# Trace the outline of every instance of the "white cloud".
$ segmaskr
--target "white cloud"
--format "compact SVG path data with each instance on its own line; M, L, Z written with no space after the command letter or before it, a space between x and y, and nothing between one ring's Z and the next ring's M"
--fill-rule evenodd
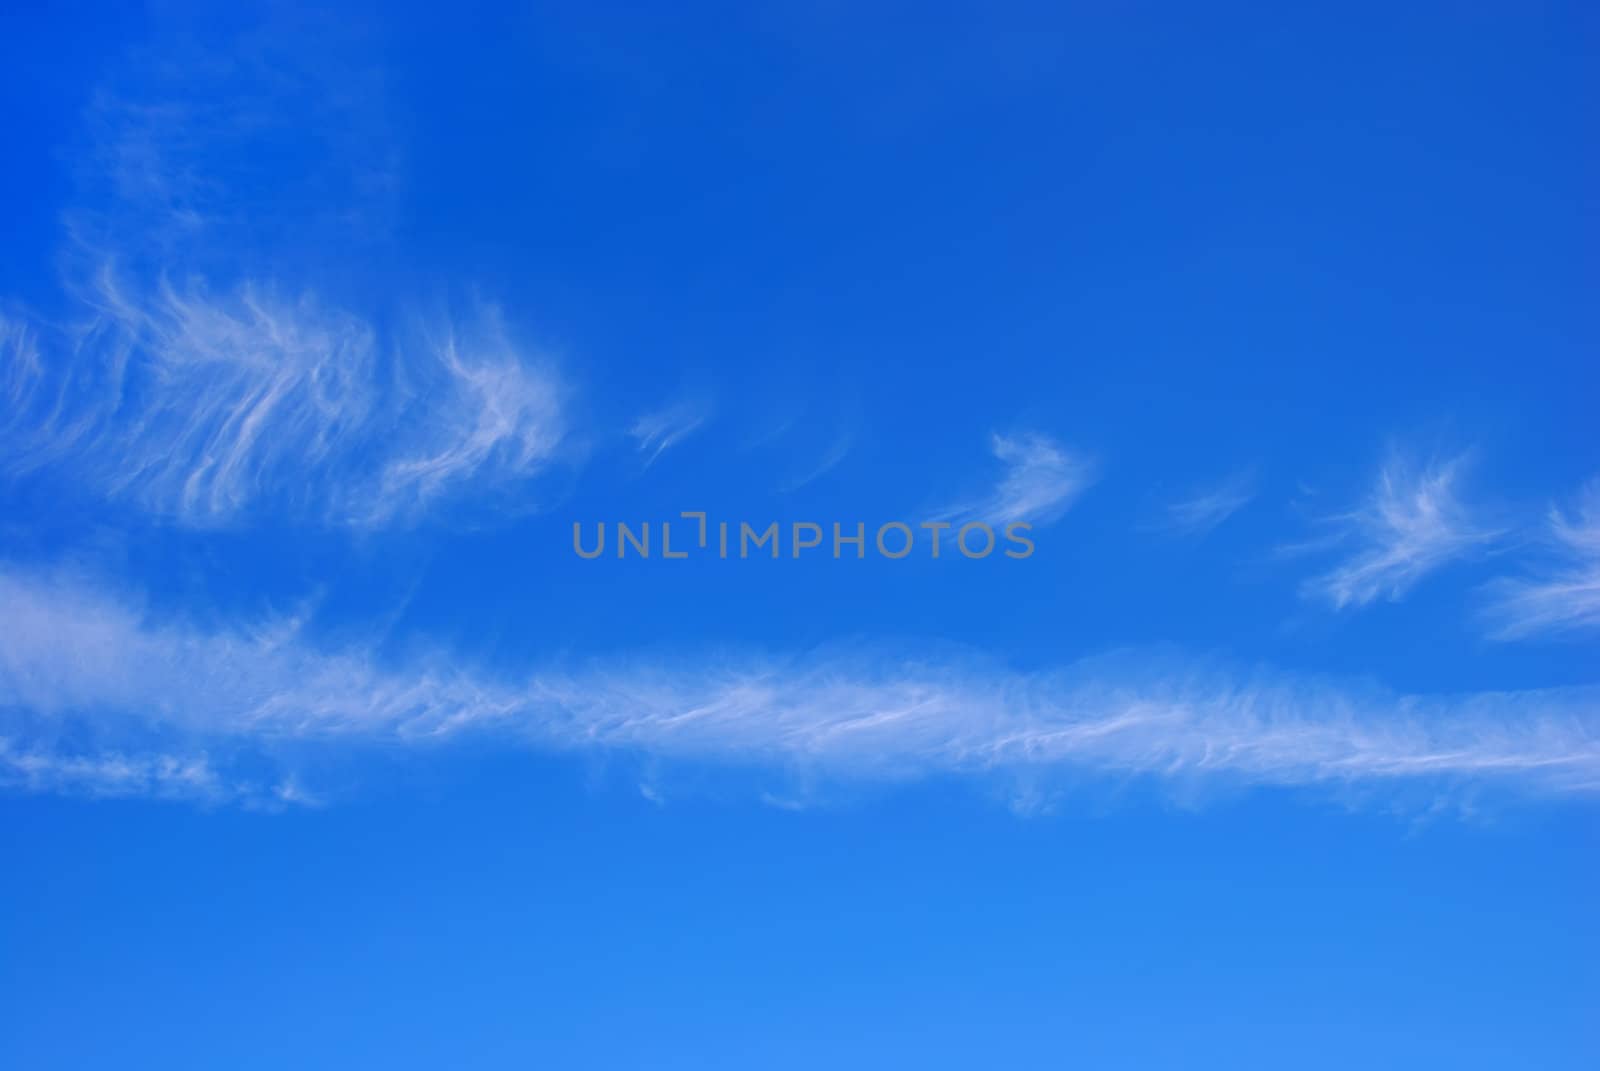
M1219 485L1167 506L1161 528L1190 535L1202 535L1211 531L1251 501L1256 495L1255 478L1252 472L1242 472L1233 475Z
M19 750L5 737L0 735L0 785L29 791L85 795L95 797L124 797L225 800L239 795L220 779L203 753L178 755L125 753L111 750L90 755L75 755L43 750Z
M1398 601L1423 577L1450 562L1484 548L1502 533L1483 526L1457 498L1457 484L1466 459L1460 457L1420 468L1395 458L1383 466L1370 497L1354 510L1324 519L1334 529L1325 544L1355 547L1351 555L1333 569L1307 582L1302 591L1340 608L1365 605L1383 596Z
M168 792L191 776L200 789L233 774L167 757L124 772L130 740L159 739L163 756L267 753L289 746L336 751L365 743L422 747L470 733L555 751L600 750L874 782L934 774L1073 779L1138 776L1164 782L1375 788L1443 783L1564 794L1600 791L1600 692L1593 688L1445 696L1403 696L1368 687L1280 674L1240 672L1146 654L1087 661L1054 672L1020 673L964 655L854 651L787 658L616 660L509 675L471 669L455 659L420 657L391 667L364 650L321 651L289 630L211 633L155 620L79 581L0 573L0 602L9 608L0 635L0 730L10 768L31 763L33 788L72 788L71 763L80 764L79 781L107 781Z
M666 408L642 416L630 427L629 434L635 441L637 450L645 457L645 466L652 464L662 453L684 441L702 426L710 415L710 406L698 400L678 402Z
M1586 487L1574 517L1553 509L1548 520L1548 535L1558 563L1543 576L1502 580L1490 586L1494 601L1489 610L1496 638L1517 639L1540 633L1562 632L1600 627L1600 480Z
M551 461L562 436L561 384L553 373L515 350L491 313L460 335L455 329L409 347L381 345L368 323L304 297L292 301L249 282L219 296L198 283L141 290L115 277L107 266L86 296L93 313L87 325L43 336L55 349L43 363L36 357L41 337L8 332L0 342L0 387L14 403L0 433L9 473L48 469L115 499L192 526L222 526L265 511L368 526L411 516L447 493L465 488L491 492L527 478Z
M467 490L497 506L521 504L512 493L550 462L563 435L562 384L546 362L516 349L497 316L486 312L419 337L382 338L371 322L315 299L310 286L275 287L261 278L321 278L331 257L374 260L394 198L396 142L385 116L384 79L366 43L319 16L281 11L241 30L248 47L157 18L146 46L125 55L87 107L76 194L67 210L66 287L82 322L63 329L12 315L0 327L0 476L36 471L185 525L211 528L269 515L364 527L406 520Z
M1014 521L1042 525L1056 521L1096 479L1096 465L1085 456L1073 453L1045 435L1034 433L1007 435L996 433L991 436L991 453L1005 467L998 482L984 497L944 509L933 518L957 525L979 521L997 527Z

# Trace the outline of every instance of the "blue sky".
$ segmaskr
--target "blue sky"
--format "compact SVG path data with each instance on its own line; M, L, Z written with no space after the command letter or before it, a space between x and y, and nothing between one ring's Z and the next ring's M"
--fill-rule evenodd
M1 1062L22 1067L598 1066L1590 1067L1600 1052L1595 804L1600 788L1600 436L1596 435L1595 15L1579 5L1207 9L810 5L293 10L156 5L90 18L26 6L0 16L6 254L0 261L0 956ZM779 559L700 550L684 512L781 531ZM1028 524L1028 557L957 554L956 528ZM671 525L684 560L615 556L616 523ZM904 559L875 552L872 533L897 522L915 534ZM830 554L831 527L861 524L866 554ZM591 561L572 542L605 522L614 542ZM794 524L820 525L824 547L792 554Z

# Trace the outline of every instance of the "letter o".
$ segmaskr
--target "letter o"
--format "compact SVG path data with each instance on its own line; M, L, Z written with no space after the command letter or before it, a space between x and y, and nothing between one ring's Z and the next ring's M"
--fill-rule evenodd
M914 540L914 535L909 526L901 522L889 522L879 527L876 536L876 543L879 554L892 559L902 559L910 553ZM884 536L885 531L891 529L897 529L903 532L905 536L905 545L899 553L891 553L885 545Z
M969 558L982 558L987 556L993 551L996 541L993 529L984 522L972 522L962 527L958 533L958 545L962 554ZM974 553L967 547L967 533L975 528L981 529L986 535L987 541L981 553Z

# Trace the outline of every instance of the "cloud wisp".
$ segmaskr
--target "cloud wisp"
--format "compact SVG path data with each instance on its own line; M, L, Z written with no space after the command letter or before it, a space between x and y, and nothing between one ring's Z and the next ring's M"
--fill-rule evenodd
M1425 576L1451 562L1485 548L1503 533L1483 525L1458 498L1457 487L1466 458L1461 457L1421 467L1394 458L1381 468L1374 491L1355 510L1325 518L1333 533L1316 546L1346 546L1355 548L1339 565L1305 583L1301 592L1340 609L1364 606L1382 597L1397 602Z
M1234 474L1218 485L1166 506L1163 518L1155 527L1161 530L1191 536L1202 536L1213 530L1253 500L1256 495L1256 480L1254 472L1246 471Z
M213 529L267 516L367 528L415 518L441 502L480 498L520 507L512 493L551 462L564 436L564 386L548 361L517 349L492 310L409 339L316 299L314 286L278 287L262 279L322 277L328 257L381 244L393 196L395 147L384 113L382 78L361 46L323 19L271 18L242 53L184 25L157 29L151 47L133 52L95 93L86 112L77 195L64 212L67 320L60 325L13 313L0 332L0 477L38 473L185 526Z
M181 287L164 281L146 293L104 269L86 295L89 320L70 330L11 329L0 338L0 391L8 398L10 416L0 424L9 476L43 469L186 526L218 527L265 512L366 527L412 516L454 490L491 492L533 475L552 460L562 437L562 384L553 371L516 351L494 314L411 347L382 344L368 323L305 297L292 301L251 283L219 295L196 283Z
M683 401L644 415L634 422L628 432L648 469L664 452L690 438L710 417L710 406L700 401Z
M957 525L980 522L997 527L1016 521L1042 526L1058 520L1097 478L1097 465L1086 456L1072 452L1050 438L1039 433L1000 434L991 435L991 452L1004 468L996 485L983 497L939 511L933 519Z
M1521 639L1538 634L1561 633L1600 628L1600 479L1586 486L1573 515L1553 508L1548 519L1548 542L1553 551L1554 565L1541 575L1501 580L1489 586L1492 602L1487 613L1493 627L1492 635L1499 639Z
M854 447L856 435L853 424L846 424L834 433L819 458L779 485L776 489L779 493L792 493L819 479L843 462Z
M252 781L236 772L240 755L344 751L370 744L424 748L476 734L552 752L601 751L882 783L935 774L1074 779L1138 777L1162 783L1376 788L1461 784L1555 794L1600 792L1600 692L1593 688L1425 697L1284 674L1234 671L1176 658L1134 654L1077 663L1053 672L1022 673L967 655L813 652L797 657L618 659L509 674L468 669L457 659L424 656L395 667L363 650L322 651L290 629L214 632L157 620L83 582L17 572L0 574L0 599L9 609L0 637L0 781L38 790L279 800L300 794L292 768Z

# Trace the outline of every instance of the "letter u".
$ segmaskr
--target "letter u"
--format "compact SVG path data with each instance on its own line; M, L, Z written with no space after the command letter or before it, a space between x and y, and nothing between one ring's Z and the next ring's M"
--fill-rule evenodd
M581 542L581 522L573 522L573 547L578 556L587 559L597 558L604 551L606 539L605 535L606 529L605 522L598 522L598 542L593 551L585 551Z

